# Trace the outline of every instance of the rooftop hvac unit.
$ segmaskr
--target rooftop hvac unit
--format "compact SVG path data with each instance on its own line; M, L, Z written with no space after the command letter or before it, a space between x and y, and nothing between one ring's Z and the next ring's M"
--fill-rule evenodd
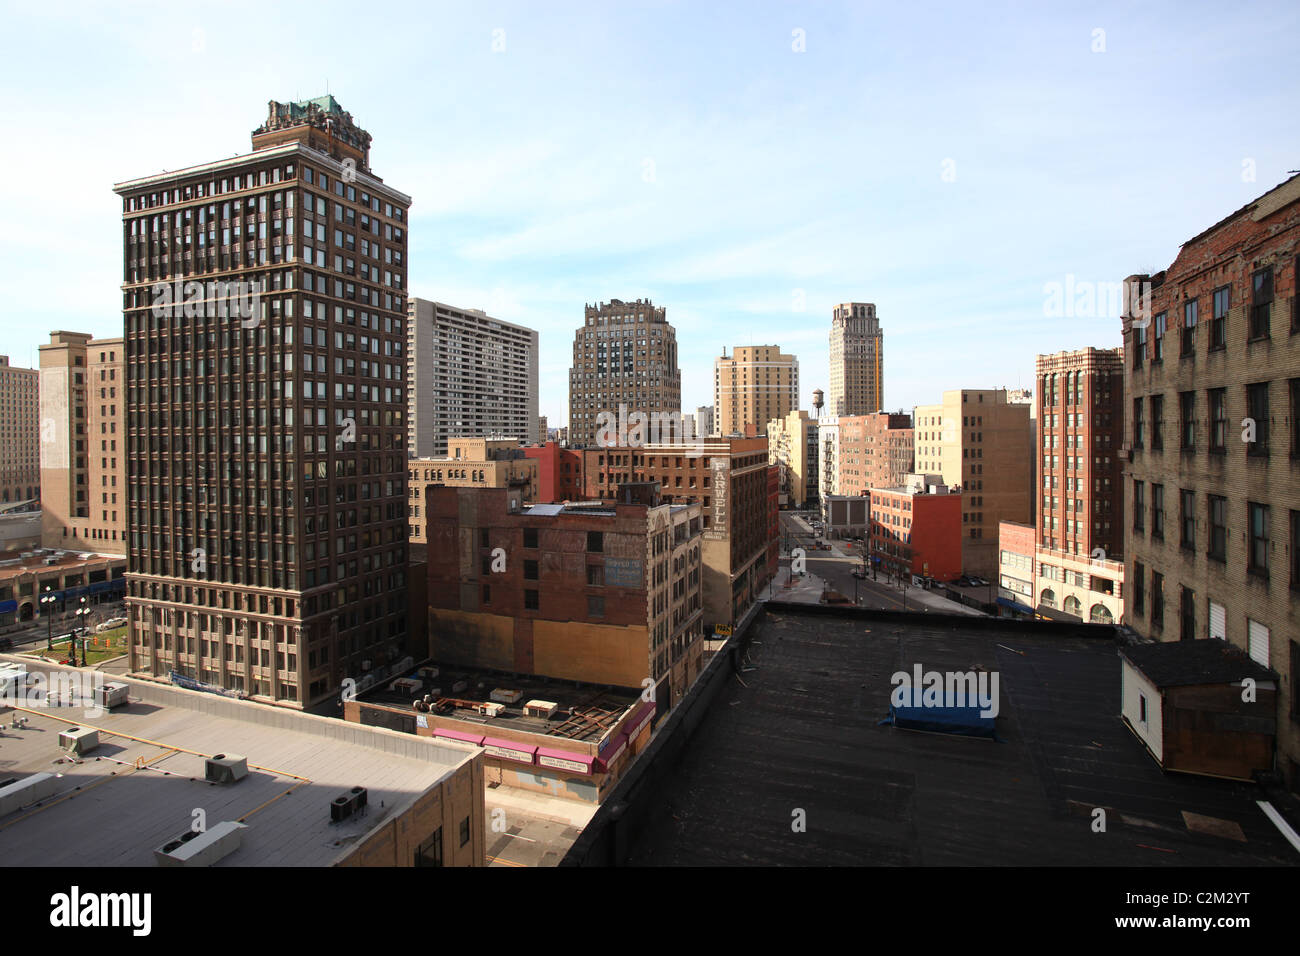
M440 673L439 667L434 666L427 666L420 668L419 673L423 678L431 680L438 677Z
M458 680L452 685L452 693L458 693L462 692L468 688L468 682L464 680Z
M500 714L505 708L504 703L490 702L485 702L477 705L475 709L480 714L488 718L494 718Z
M104 684L95 688L95 702L104 709L109 709L129 703L129 688L126 684L114 682Z
M490 700L510 704L516 704L523 696L522 691L514 689L504 688L497 688L492 691L490 695Z
M231 821L225 821L203 832L187 831L153 851L158 866L173 867L202 867L211 866L238 849L242 842L242 830L247 828L247 824Z
M419 678L405 677L394 680L391 686L395 692L413 694L421 689L423 685L423 680Z
M354 787L349 792L342 794L331 801L330 809L331 823L343 822L359 812L367 806L368 791L361 787Z
M558 708L558 703L546 701L538 699L534 699L527 702L524 706L524 713L529 716L537 717L548 719L555 713Z
M43 800L57 791L60 778L53 773L39 772L0 788L0 818L23 807L30 806Z
M58 744L61 749L68 753L80 756L92 751L99 746L98 730L89 728L74 727L60 733L58 737Z
M217 754L205 760L205 780L212 783L223 784L229 784L239 781L248 775L248 765L246 756L231 754Z

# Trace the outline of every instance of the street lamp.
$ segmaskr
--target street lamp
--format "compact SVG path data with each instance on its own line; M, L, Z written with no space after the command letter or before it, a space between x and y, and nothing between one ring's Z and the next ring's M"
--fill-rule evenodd
M87 605L87 597L81 597L81 605L75 613L78 619L78 623L72 642L72 658L73 666L77 666L76 659L76 641L78 633L88 629L88 618L92 611ZM84 635L82 639L82 667L87 663L85 640Z
M44 594L40 597L39 602L41 606L41 614L47 618L47 651L52 651L52 632L53 606L56 602L56 597L51 593L51 588L47 585L44 590Z

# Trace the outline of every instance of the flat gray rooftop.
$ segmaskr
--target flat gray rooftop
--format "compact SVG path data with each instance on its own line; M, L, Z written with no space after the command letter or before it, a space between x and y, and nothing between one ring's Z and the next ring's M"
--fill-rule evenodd
M416 737L173 688L126 681L132 688L130 705L91 718L80 705L27 708L19 712L30 719L26 728L12 729L14 710L4 709L0 744L0 782L44 771L62 775L57 792L37 805L18 809L0 818L0 863L7 866L155 866L153 850L189 830L196 810L203 810L209 830L220 822L241 820L247 824L241 847L217 866L328 866L357 841L473 757L477 748ZM250 774L234 784L219 786L204 781L204 757L220 753L247 756ZM59 733L73 726L98 728L101 746L79 759L68 758L56 745ZM330 823L330 801L357 786L368 788L368 807L365 814L339 824Z

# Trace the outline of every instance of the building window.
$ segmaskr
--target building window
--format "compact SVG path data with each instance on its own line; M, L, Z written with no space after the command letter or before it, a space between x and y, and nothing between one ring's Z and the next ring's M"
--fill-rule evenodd
M588 531L587 536L587 552L598 553L603 553L603 532Z
M1180 446L1183 451L1195 451L1195 392L1185 392L1180 394Z
M1268 573L1268 551L1269 547L1268 526L1268 506L1249 501L1248 506L1250 542L1248 568L1250 573L1266 577Z
M1153 538L1163 540L1164 534L1164 486L1160 484L1152 484L1152 525L1151 534Z
M1254 384L1246 386L1247 410L1247 417L1254 422L1254 441L1248 442L1247 454L1253 456L1268 457L1269 421L1269 407L1268 382Z
M1300 457L1300 378L1289 380L1291 435L1291 457ZM1299 293L1296 299L1300 299Z
M1154 395L1150 397L1151 411L1151 450L1163 450L1163 395Z
M539 563L537 560L527 559L524 562L524 579L535 581L539 579Z
M1151 622L1154 628L1163 628L1164 594L1164 577L1161 573L1152 571L1151 582L1151 602L1152 606L1151 615Z
M1181 603L1180 620L1181 632L1180 636L1182 640L1194 640L1196 636L1195 615L1195 594L1191 589L1184 586L1181 590Z
M534 549L538 548L538 529L534 528L525 528L523 531L523 548Z
M1272 266L1256 271L1252 277L1252 303L1250 313L1249 339L1254 340L1269 337L1269 320L1273 294L1273 281Z
M1143 401L1140 397L1133 399L1133 425L1134 447L1140 449L1144 447L1144 434Z
M1208 347L1210 351L1226 348L1226 321L1229 309L1230 299L1230 287L1225 286L1213 292L1213 313L1210 328Z
M1153 356L1152 360L1153 364L1162 362L1163 358L1163 344L1165 336L1167 323L1167 313L1163 311L1154 317L1154 322L1155 328L1153 346Z
M1291 562L1291 587L1300 591L1300 511L1291 510L1290 514Z
M1147 714L1147 700L1145 695L1139 693L1139 719L1141 724L1146 725L1148 721Z
M1208 495L1209 543L1208 558L1222 562L1226 562L1226 532L1227 500L1224 496Z
M1181 356L1188 356L1194 353L1195 332L1198 315L1198 300L1193 299L1184 303L1184 318L1181 336Z
M1134 326L1135 336L1135 344L1133 352L1133 368L1140 368L1143 364L1146 348L1147 337L1146 334L1146 326ZM1055 397L1055 386L1053 389L1053 405L1057 404Z
M419 846L415 854L414 867L443 867L442 830L440 826L430 838Z
M1195 549L1195 492L1188 490L1180 490L1181 531L1180 540L1181 547L1188 549Z
M1134 583L1133 610L1136 615L1141 616L1145 614L1145 568L1143 563L1134 561Z
M527 589L524 591L525 603L525 609L532 610L539 610L539 593L537 590Z
M1146 529L1144 525L1145 507L1145 482L1138 480L1133 481L1133 531L1142 532Z
M459 828L460 848L466 846L470 840L470 817L466 816L461 822Z
M1208 390L1207 395L1210 424L1210 452L1215 453L1226 453L1227 426L1226 389L1221 388Z
M605 614L605 600L603 595L588 595L587 599L588 609L588 617L603 617Z

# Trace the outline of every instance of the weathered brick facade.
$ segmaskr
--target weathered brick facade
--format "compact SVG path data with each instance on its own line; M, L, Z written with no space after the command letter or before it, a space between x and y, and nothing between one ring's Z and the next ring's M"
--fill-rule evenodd
M1294 177L1185 243L1171 267L1155 276L1132 276L1132 282L1150 282L1138 308L1125 315L1125 477L1127 620L1142 636L1160 640L1221 636L1253 653L1279 674L1277 766L1293 789L1300 788L1300 708L1295 688L1300 661L1297 549L1300 519L1300 317L1296 307L1296 274L1300 259L1300 177Z

